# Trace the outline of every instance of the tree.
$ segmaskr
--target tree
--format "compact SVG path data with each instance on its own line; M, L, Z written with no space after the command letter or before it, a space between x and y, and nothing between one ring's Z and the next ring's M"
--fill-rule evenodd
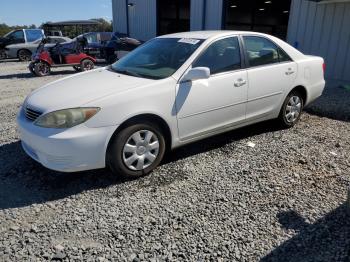
M35 29L37 28L36 25L33 24L29 26L25 25L8 26L7 24L3 23L1 24L0 25L0 36L2 36L13 30L20 29L27 29L27 28L31 29Z

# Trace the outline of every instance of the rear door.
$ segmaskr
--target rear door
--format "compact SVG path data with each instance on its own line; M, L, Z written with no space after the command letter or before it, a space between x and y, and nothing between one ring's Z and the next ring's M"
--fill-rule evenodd
M258 36L243 36L246 58L248 66L248 75L249 83L247 109L246 116L247 120L254 118L261 118L279 110L280 105L285 96L285 91L291 88L297 75L297 66L283 50L270 40L264 37Z

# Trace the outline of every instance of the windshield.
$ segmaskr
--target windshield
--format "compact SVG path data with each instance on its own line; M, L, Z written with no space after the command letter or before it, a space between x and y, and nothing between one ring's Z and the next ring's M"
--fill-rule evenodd
M156 38L144 44L115 63L111 66L112 70L124 74L153 79L161 79L169 77L178 70L181 66L193 53L201 44L204 40L194 39L166 38Z

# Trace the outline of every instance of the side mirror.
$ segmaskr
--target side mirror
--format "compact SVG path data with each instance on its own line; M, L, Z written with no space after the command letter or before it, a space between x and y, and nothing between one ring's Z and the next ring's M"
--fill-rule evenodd
M207 67L196 67L191 69L185 74L185 75L182 80L182 82L191 81L202 79L208 79L210 76L210 69Z

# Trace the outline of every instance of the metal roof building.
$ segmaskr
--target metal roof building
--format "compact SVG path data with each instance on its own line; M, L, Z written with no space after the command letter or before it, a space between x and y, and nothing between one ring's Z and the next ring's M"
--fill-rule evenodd
M306 54L318 55L324 57L327 66L326 75L327 79L334 84L350 82L350 0L236 0L112 0L113 16L113 30L128 34L132 37L142 40L147 40L158 35L184 31L220 29L235 30L249 30L267 33L277 36L285 40Z

